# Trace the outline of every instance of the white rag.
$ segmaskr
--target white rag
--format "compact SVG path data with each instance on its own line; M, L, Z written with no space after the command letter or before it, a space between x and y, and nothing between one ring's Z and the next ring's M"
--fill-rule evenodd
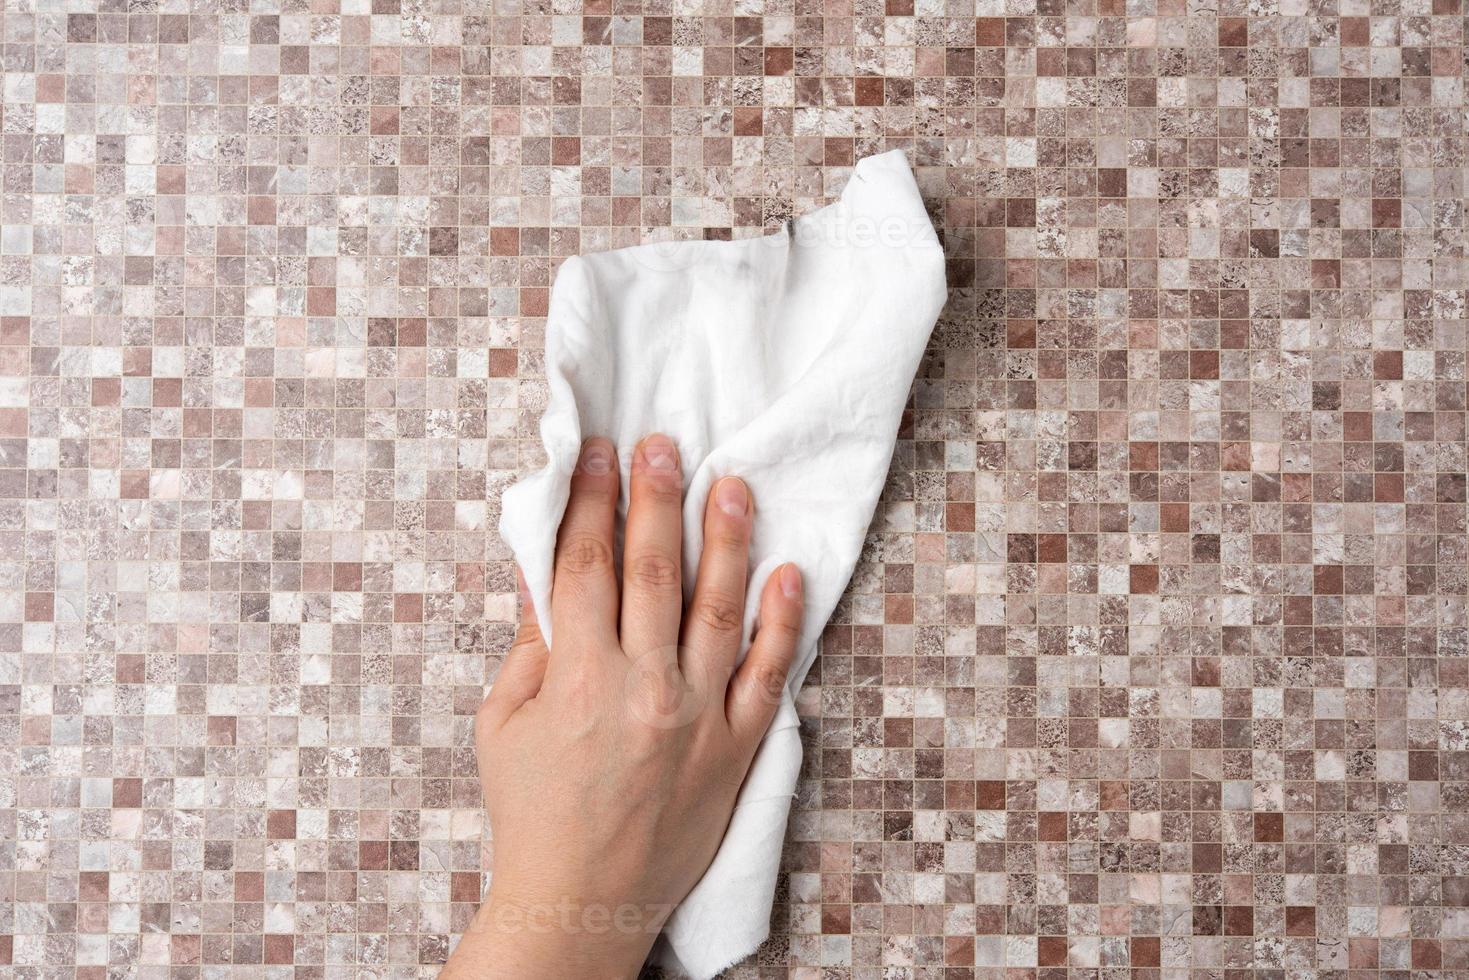
M548 641L554 547L580 445L592 435L609 437L623 458L619 529L626 512L629 451L642 436L667 433L678 446L687 488L683 512L684 590L692 594L707 491L722 476L738 475L748 483L754 499L751 587L744 615L746 648L755 626L761 584L780 564L793 560L804 575L805 606L800 649L781 705L746 778L724 839L711 866L666 924L651 960L700 980L749 955L767 936L785 829L802 757L794 698L815 657L819 636L851 576L885 479L910 385L946 295L943 254L901 150L860 160L837 203L789 223L778 233L758 239L653 244L567 259L556 277L547 317L545 365L550 397L540 428L548 463L504 492L500 531L520 564Z

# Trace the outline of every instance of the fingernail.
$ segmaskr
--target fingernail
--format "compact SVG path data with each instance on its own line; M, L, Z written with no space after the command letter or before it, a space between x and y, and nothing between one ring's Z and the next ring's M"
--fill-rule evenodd
M605 475L611 471L612 456L610 450L605 444L598 442L588 443L583 449L580 461L581 467L585 473L596 476Z
M654 435L645 440L643 447L644 460L651 469L662 470L673 470L677 464L677 457L674 445L666 436Z
M748 511L748 493L742 481L732 477L721 480L716 489L716 503L722 511L731 516L738 517L744 517Z
M780 586L783 593L788 599L800 599L802 591L802 578L796 565L792 563L787 563L780 569Z

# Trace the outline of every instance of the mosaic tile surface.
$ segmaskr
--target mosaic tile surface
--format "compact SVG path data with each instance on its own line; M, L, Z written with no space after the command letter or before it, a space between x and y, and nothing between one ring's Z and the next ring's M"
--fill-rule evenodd
M841 978L1386 977L1469 976L1469 541L1466 537L1466 125L1463 0L548 0L5 0L0 28L0 973L22 978L431 978L479 898L481 821L470 717L514 628L513 571L494 531L501 489L534 464L547 287L564 256L666 236L750 236L832 199L862 155L906 148L948 252L951 301L931 345L867 549L802 699L808 750L770 942L731 977Z

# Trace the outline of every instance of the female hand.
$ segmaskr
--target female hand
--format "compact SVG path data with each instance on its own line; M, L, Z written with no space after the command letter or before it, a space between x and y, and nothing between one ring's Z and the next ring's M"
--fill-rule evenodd
M553 644L548 648L522 584L522 627L476 722L476 744L494 844L491 886L486 900L446 966L442 977L634 977L666 918L705 872L718 848L752 757L777 708L800 633L802 582L795 565L780 566L761 587L760 626L744 662L736 667L741 640L753 502L743 481L730 476L715 483L705 507L703 551L692 601L685 610L681 585L681 475L676 448L666 436L652 435L634 452L620 585L614 562L614 523L620 483L617 455L607 439L591 439L584 445L557 540L551 607Z

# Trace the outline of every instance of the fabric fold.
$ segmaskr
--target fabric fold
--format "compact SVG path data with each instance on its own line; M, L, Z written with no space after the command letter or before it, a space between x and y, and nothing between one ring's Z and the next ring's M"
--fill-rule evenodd
M652 956L664 967L703 980L751 953L766 936L790 803L799 776L801 747L794 697L816 654L818 636L848 584L884 482L911 382L945 298L943 254L901 150L860 160L838 202L789 223L778 234L742 241L662 243L573 258L563 264L554 284L546 328L547 406L539 428L548 463L510 488L503 495L500 531L524 572L540 621L547 631L554 545L580 443L594 434L609 437L624 456L619 528L627 510L627 455L642 436L658 430L671 436L679 447L687 493L683 510L685 594L691 593L701 545L703 505L713 481L734 474L748 482L755 501L750 595L744 615L746 644L756 625L759 586L780 563L794 560L804 572L806 604L800 650L779 713L761 744L715 861L668 922Z

